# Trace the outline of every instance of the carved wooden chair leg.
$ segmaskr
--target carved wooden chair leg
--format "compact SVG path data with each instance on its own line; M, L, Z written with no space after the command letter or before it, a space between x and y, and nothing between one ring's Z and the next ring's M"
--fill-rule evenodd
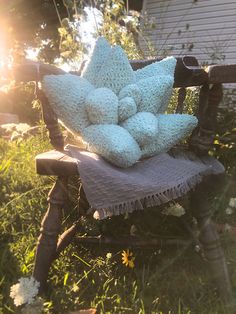
M199 239L202 244L205 258L206 258L214 280L216 284L221 298L224 302L228 304L232 304L233 300L231 285L228 272L226 261L222 247L220 241L219 236L211 219L211 214L209 208L209 201L206 196L206 186L211 187L213 183L208 181L199 186L193 194L192 192L191 203L191 208L192 208L194 217L197 219L200 233Z
M200 236L200 240L203 246L205 256L209 264L213 277L214 281L215 281L218 288L219 294L223 301L230 304L233 300L231 285L229 277L227 265L223 250L220 241L219 236L216 230L214 225L211 220L211 218L203 217L198 219L199 226L201 231Z
M49 270L52 262L55 256L56 252L58 237L61 228L62 216L62 209L67 199L67 177L59 177L53 187L49 193L48 199L49 205L48 209L42 221L41 229L41 233L39 237L37 246L35 264L34 268L33 275L36 280L40 282L40 292L42 292L45 288Z
M54 259L58 258L59 254L72 242L79 228L80 224L80 220L77 220L70 228L65 231L64 232L59 238L59 240L58 240L55 254Z
M79 219L73 223L73 224L69 229L65 230L63 234L61 234L58 240L57 244L56 253L54 258L56 259L61 252L72 242L81 224L81 217L85 215L86 215L87 212L89 208L89 204L86 197L84 190L81 183L81 185L79 191L78 205L78 209Z
M189 220L188 214L186 214L180 217L179 218L180 221L185 230L187 231L192 240L194 248L197 253L201 253L202 246L199 238L197 233L197 229L195 225L193 225L193 222ZM192 220L192 215L191 218Z

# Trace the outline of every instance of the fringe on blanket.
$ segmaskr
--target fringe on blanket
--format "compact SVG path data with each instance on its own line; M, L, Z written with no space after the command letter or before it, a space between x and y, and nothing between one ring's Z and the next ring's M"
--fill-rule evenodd
M225 170L222 164L214 158L209 156L199 157L188 151L178 150L174 149L167 154L156 156L144 161L131 169L118 170L96 155L88 152L82 153L76 147L69 145L68 149L71 156L77 159L78 169L82 181L84 185L84 189L91 208L89 212L94 213L94 218L101 220L113 216L132 212L135 210L142 210L149 207L159 206L182 197L199 184L206 175L217 175L225 172ZM137 188L132 180L140 178L134 174L139 174L146 170L159 172L159 176L156 177L158 184L151 180L149 191L139 194L139 189L146 188L141 185ZM125 185L134 184L133 194L128 190L120 188L116 190L120 183L125 187L123 179L126 180ZM161 181L166 170L170 165L169 181L164 180L162 186ZM94 196L94 189L102 182L101 188L106 192L99 194L99 190ZM178 168L178 171L173 172L173 178L170 174L172 170ZM112 185L118 176L117 184Z
M123 202L110 206L106 208L102 208L90 209L95 214L93 216L95 219L102 220L112 216L121 214L130 213L136 210L143 210L149 207L159 206L160 205L165 204L171 201L179 198L183 196L193 189L196 185L202 181L202 175L196 175L190 178L184 182L172 188L165 191L154 194L147 195L143 198L138 198L134 200L130 201Z

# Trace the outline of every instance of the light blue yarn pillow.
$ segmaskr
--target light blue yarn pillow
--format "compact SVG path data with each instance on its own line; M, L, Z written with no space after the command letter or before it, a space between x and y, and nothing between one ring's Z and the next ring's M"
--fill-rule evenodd
M84 129L82 133L83 138L87 144L87 149L98 154L102 156L113 164L119 167L126 168L133 165L137 161L141 158L141 151L138 145L128 131L118 125L91 125Z
M104 38L99 38L96 44L91 57L81 77L69 74L45 76L42 83L42 88L60 120L71 130L81 135L89 151L99 154L113 164L119 167L130 167L142 157L148 157L168 150L192 131L197 124L197 119L191 115L164 114L168 105L172 92L176 62L175 58L169 57L147 66L140 70L133 71L123 50L120 46L111 47Z
M101 37L99 37L93 50L90 60L86 65L82 72L82 77L88 80L92 84L96 86L97 75L103 66L107 59L111 51L111 47L109 43L107 42L105 38Z
M92 91L87 95L85 103L85 107L87 112L89 121L93 124L118 124L118 99L117 97L110 89L106 88L97 88Z
M159 130L158 124L158 120L155 115L149 112L138 112L138 113L134 115L122 123L121 122L121 126L127 130L136 141L139 145L141 147L142 147L146 144L151 143L158 136Z
M119 122L125 121L127 119L131 117L137 113L137 106L135 101L134 98L130 97L127 96L119 100L118 105L118 116Z
M147 157L151 156L168 151L171 147L175 146L178 142L186 137L197 125L198 121L196 117L191 115L183 114L158 114L157 117L159 125L159 131L158 136L154 139L152 143L148 143L142 147L141 152L142 150L142 157Z
M141 103L142 99L141 91L137 84L129 84L131 85L126 85L119 93L119 99L124 99L125 97L129 97L133 98L136 104L139 105Z
M67 74L65 75L46 75L42 82L42 88L58 117L63 123L65 126L75 132L80 132L86 127L91 124L88 117L85 106L85 100L88 94L94 90L93 85L85 79L75 75Z
M165 111L170 99L172 92L172 88L174 80L174 76L167 75L165 76L155 76L144 79L137 82L137 85L141 91L142 99L141 103L139 103L138 107L138 111L144 111L151 112L154 114Z
M105 87L109 88L118 95L121 89L126 86L134 82L135 80L135 75L130 64L128 59L123 50L120 46L114 46L111 50L107 58L97 76L95 83L95 87Z
M175 70L176 64L176 60L175 58L171 56L172 57L167 57L160 61L155 62L141 69L136 70L135 73L136 81L137 81L148 78L154 76L164 76L168 75L173 76Z

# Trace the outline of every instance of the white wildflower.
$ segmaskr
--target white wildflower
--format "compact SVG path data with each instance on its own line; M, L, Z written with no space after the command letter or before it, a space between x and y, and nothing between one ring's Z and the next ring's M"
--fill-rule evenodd
M232 228L229 224L226 223L224 227L224 231L226 232L230 232Z
M137 229L135 225L131 225L130 231L130 235L133 236L135 236L137 233Z
M229 206L233 208L236 208L236 198L230 198L229 202Z
M29 124L25 123L18 123L20 124L16 124L16 130L18 133L22 133L28 131L31 127Z
M75 284L74 282L72 289L70 289L74 292L78 292L79 291L79 287L76 282Z
M175 216L178 217L179 217L185 214L185 209L179 204L177 203L169 207L166 207L162 212L162 214Z
M232 215L234 211L233 210L231 207L227 207L225 211L226 214L228 215Z
M106 255L106 257L107 259L111 259L112 257L112 253L108 252Z
M201 251L201 247L199 245L195 245L194 250L195 248L195 252L199 253Z
M32 277L28 278L20 278L18 283L12 286L10 292L10 296L14 301L14 305L19 306L25 304L32 304L36 295L38 294L40 283L37 281Z
M112 9L119 9L119 5L115 3L113 4L112 5Z

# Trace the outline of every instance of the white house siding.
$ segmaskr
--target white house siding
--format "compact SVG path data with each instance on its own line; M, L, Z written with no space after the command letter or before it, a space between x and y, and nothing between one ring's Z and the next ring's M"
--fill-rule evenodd
M156 29L150 29L143 27L143 36L140 36L140 43L147 56L151 54L148 48L147 42L150 42L158 55L168 54L170 55L179 56L188 54L196 56L201 63L236 63L236 0L178 0L144 0L143 7L143 14L155 21Z

